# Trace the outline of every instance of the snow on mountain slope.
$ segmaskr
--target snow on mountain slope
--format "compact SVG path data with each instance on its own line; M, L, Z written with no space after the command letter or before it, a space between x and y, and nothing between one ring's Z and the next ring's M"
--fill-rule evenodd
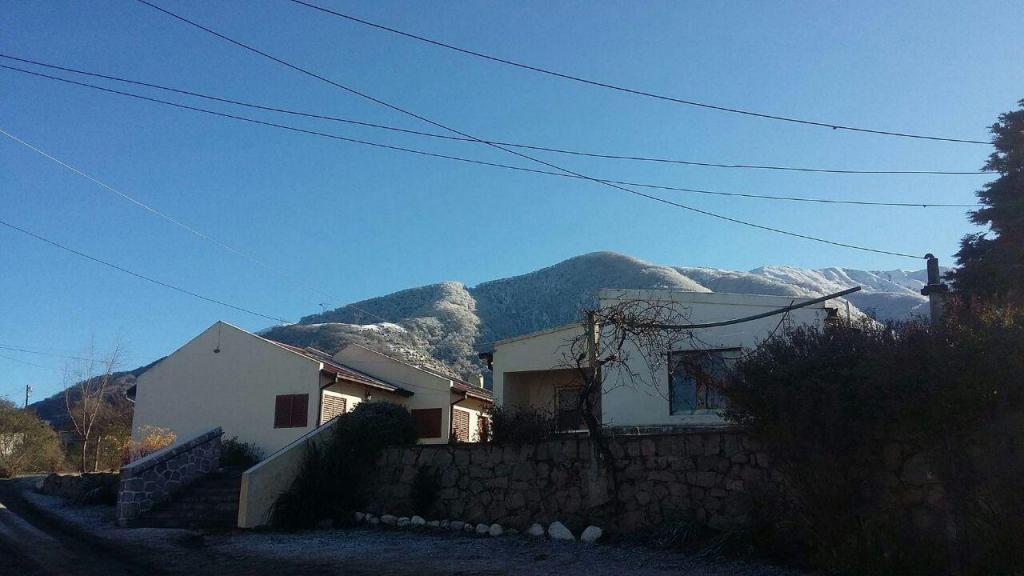
M455 281L409 289L303 318L299 324L272 328L265 333L267 337L300 346L314 346L331 353L347 342L356 342L442 372L447 364L455 373L467 376L482 371L475 349L497 340L561 325L577 319L582 308L593 303L599 288L663 288L683 291L748 293L801 297L820 296L857 285L864 286L862 291L849 296L855 314L858 309L883 320L904 318L927 313L927 301L919 292L925 272L892 271L874 272L839 268L811 270L787 266L767 266L747 272L705 268L660 266L614 252L597 252L578 256L546 268L513 277L486 282L471 288Z
M632 257L610 252L596 252L572 258L555 265L522 275L483 283L469 290L477 302L477 310L481 320L483 341L493 341L541 330L578 320L582 307L595 303L597 291L602 288L663 288L684 291L709 292L710 290L670 267L651 264Z
M785 266L766 266L750 272L779 283L793 286L810 294L819 295L835 292L858 285L862 287L862 291L849 295L848 300L861 310L879 320L894 320L927 315L927 298L920 294L920 288L924 286L924 271L909 273L901 271L875 272L841 268L829 268L814 270Z

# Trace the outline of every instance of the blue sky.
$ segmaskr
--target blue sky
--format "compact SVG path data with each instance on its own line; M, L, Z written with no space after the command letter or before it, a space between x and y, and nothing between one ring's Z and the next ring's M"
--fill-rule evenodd
M267 314L293 319L320 309L450 278L471 284L541 268L580 253L611 249L659 263L747 269L767 264L878 269L922 267L912 260L835 248L724 223L588 183L405 155L204 116L0 70L0 127L187 224L258 257L274 272L190 235L6 138L0 138L0 218L149 276ZM986 127L1024 95L1024 36L1019 34L1020 2L680 3L584 2L448 3L319 1L341 11L495 55L684 98L778 114L907 132L987 140ZM210 2L162 0L162 5L319 73L478 136L582 150L712 161L853 168L971 170L980 168L990 148L839 132L705 111L606 91L493 64L338 20L280 0ZM418 129L432 128L259 58L130 0L5 3L0 52L234 98ZM270 322L138 281L5 229L0 230L0 344L65 355L122 342L128 369L169 352L219 318L255 330ZM970 203L984 176L847 176L724 170L548 156L541 157L592 176L716 190L874 200ZM664 192L661 196L737 218L846 242L917 254L933 252L948 264L961 236L971 230L961 209L906 209L798 204ZM524 162L473 143L444 143L349 126L243 111L247 115L354 137L516 165ZM36 400L60 389L62 357L0 350L0 396L20 399L25 383L36 385Z

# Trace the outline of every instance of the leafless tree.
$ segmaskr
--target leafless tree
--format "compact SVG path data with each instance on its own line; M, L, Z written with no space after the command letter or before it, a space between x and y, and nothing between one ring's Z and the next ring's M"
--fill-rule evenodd
M102 359L97 359L94 348L90 348L90 353L75 367L68 366L65 370L65 386L64 395L67 412L75 433L81 441L80 472L87 472L87 457L90 441L94 436L105 402L105 396L113 381L117 375L115 371L120 362L121 350L120 345L115 345L111 352Z
M588 431L595 457L610 463L610 452L604 435L599 413L602 395L609 391L603 384L612 373L618 375L616 386L631 386L664 396L667 392L660 389L657 375L667 368L668 353L694 338L691 330L672 327L687 322L688 314L680 304L665 301L625 300L595 310L583 311L583 332L569 341L563 356L563 365L577 372L581 384L577 391L579 414Z

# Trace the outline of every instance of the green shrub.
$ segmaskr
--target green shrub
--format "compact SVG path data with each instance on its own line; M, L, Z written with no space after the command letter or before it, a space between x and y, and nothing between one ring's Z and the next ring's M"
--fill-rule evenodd
M500 444L508 443L513 444L535 443L551 438L556 430L556 423L554 418L548 413L542 410L530 407L508 408L493 407L491 413L491 423L490 438L492 442Z
M414 512L421 516L428 516L437 501L441 486L437 471L430 467L422 467L417 470L411 487L410 498L412 502Z
M1024 566L1020 534L1024 534L1024 497L1019 480L1024 468L1024 381L1024 323L1021 315L1003 314L952 316L941 325L839 326L822 331L802 327L765 343L740 363L725 393L729 401L727 416L740 424L771 453L775 465L785 476L785 492L766 492L760 503L761 524L754 537L768 548L798 551L817 566L845 573L958 574L1021 574ZM945 518L930 528L917 525L897 486L900 458L921 454L927 468L941 478L948 506Z
M0 398L0 478L5 478L29 472L48 472L56 470L61 464L63 457L60 444L56 434L50 426L36 416L32 411L18 408L13 402Z
M253 466L262 460L264 455L262 450L250 443L240 442L236 436L221 442L221 451L220 462L221 466L241 468L247 469Z
M410 412L400 405L384 402L362 402L350 412L338 417L331 435L319 448L311 447L293 484L279 497L272 510L271 523L284 529L293 530L313 527L322 519L333 519L337 522L348 522L356 511L365 505L368 488L366 484L382 450L388 446L414 444L417 439L415 422Z

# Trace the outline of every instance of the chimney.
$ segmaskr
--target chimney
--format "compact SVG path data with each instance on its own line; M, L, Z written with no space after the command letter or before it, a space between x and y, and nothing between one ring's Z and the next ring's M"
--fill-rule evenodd
M928 296L931 319L933 323L938 322L942 317L944 310L945 295L948 291L948 286L941 281L939 270L938 259L933 255L929 253L925 257L927 261L927 284L921 291L922 295Z
M483 374L478 374L476 377L476 385L480 388L484 388L485 386L485 379Z

